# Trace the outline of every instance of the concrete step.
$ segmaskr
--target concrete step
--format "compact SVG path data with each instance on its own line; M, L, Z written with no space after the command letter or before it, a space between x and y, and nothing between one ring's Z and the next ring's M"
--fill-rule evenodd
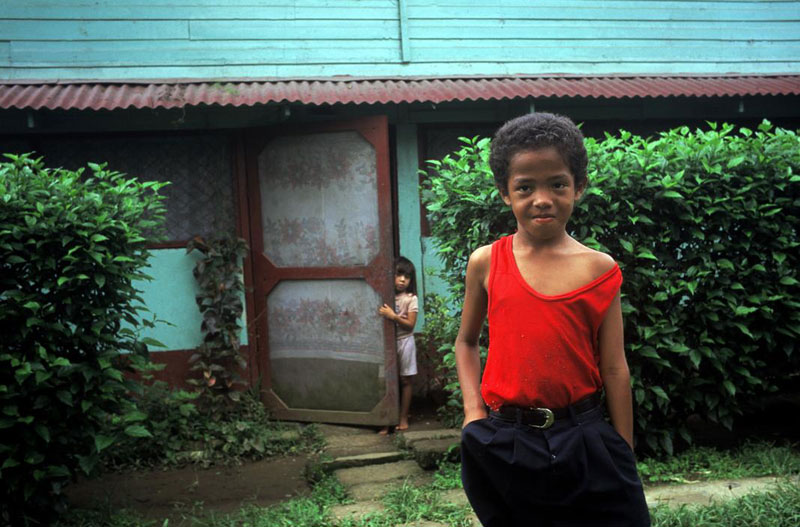
M365 454L397 451L397 447L393 438L374 433L366 435L362 434L349 436L345 435L335 435L326 437L326 445L325 450L328 455L335 458Z
M451 438L446 438L442 439L433 439L416 441L411 448L414 458L423 470L435 470L441 460L455 461L459 459L460 453L460 441L455 441Z
M354 485L348 488L348 496L357 501L380 500L390 491L397 488L405 482L419 486L433 482L433 474L429 472L424 472L415 476L410 476L406 478L383 482L369 482Z
M433 470L438 466L439 462L445 459L454 461L459 458L461 431L456 429L433 429L417 431L400 433L399 442L403 447L411 450L414 458L424 470Z
M451 439L460 443L461 431L457 429L440 428L438 429L398 432L398 435L401 446L408 448L418 441L442 439Z
M331 460L322 462L321 465L323 470L327 473L341 469L383 464L396 462L402 460L406 454L398 450L394 451L345 456L337 457Z
M334 472L335 477L348 489L359 484L388 482L418 476L424 472L415 461L406 460L391 463L376 465L369 465L360 467L339 469Z

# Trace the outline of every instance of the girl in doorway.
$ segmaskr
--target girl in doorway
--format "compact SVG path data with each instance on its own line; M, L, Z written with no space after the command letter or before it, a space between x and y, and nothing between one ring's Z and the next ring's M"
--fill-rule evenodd
M395 266L395 304L394 309L386 304L379 308L378 314L396 324L396 341L401 389L399 423L395 429L405 431L408 427L408 418L412 394L412 377L417 374L416 349L413 332L418 312L418 299L416 293L416 285L415 268L412 262L406 258L401 256L397 260ZM388 434L390 428L384 427L379 433Z

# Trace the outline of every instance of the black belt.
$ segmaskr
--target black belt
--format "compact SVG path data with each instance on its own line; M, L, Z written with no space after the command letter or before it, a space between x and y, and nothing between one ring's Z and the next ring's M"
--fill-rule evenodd
M502 406L499 410L490 412L491 416L505 421L523 424L536 428L545 429L549 428L558 420L566 418L573 414L581 414L592 410L598 407L601 402L601 397L600 390L567 407L557 409L541 408L528 408L513 406Z

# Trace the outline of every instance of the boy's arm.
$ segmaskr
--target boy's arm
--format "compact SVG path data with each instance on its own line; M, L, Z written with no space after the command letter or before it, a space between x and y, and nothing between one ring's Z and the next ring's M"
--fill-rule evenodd
M384 304L379 310L379 314L385 318L397 324L407 331L412 331L416 323L418 312L415 311L409 312L407 318L404 318L396 314L392 308L388 304Z
M600 362L599 367L605 388L608 411L614 428L633 449L633 417L629 367L625 358L624 347L623 326L620 296L618 291L608 310L604 321L599 330Z
M481 371L479 347L479 339L482 327L486 316L488 296L484 283L488 274L491 252L491 246L486 246L478 249L471 255L467 266L464 303L461 318L461 324L455 344L455 357L459 381L462 392L465 416L462 427L472 421L487 417L485 406L480 391L480 379Z

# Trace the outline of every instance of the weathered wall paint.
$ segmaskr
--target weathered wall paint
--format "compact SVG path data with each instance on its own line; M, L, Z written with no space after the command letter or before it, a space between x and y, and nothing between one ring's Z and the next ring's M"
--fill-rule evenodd
M397 191L398 211L399 253L413 262L416 268L417 290L420 310L415 331L420 332L424 325L424 298L425 290L424 267L421 242L420 221L420 205L417 142L417 127L413 124L398 124L396 128L397 158Z
M193 267L200 256L196 251L187 255L185 249L151 249L151 256L145 273L151 276L154 280L137 282L135 286L142 292L141 296L150 313L144 313L140 316L148 319L156 317L156 327L143 330L141 336L153 338L165 344L166 348L152 351L195 349L202 341L201 326L202 318L195 300L198 290L196 282L192 274ZM247 332L243 330L241 336L242 343L247 345ZM241 324L244 328L244 318Z
M442 271L444 267L444 263L440 257L433 237L425 237L421 239L423 251L423 264L425 271L424 279L426 292L430 294L434 294L446 297L450 294L449 286L446 281L439 277L438 273Z
M0 79L88 79L353 76L424 76L571 73L579 74L760 73L796 73L800 67L800 1L742 1L578 0L535 2L508 0L493 6L482 0L268 0L170 0L155 3L138 0L29 0L25 2L0 0Z

